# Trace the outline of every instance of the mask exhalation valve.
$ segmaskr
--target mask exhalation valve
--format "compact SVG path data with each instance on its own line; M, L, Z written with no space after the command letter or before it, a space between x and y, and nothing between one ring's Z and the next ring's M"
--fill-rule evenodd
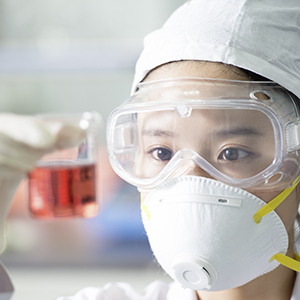
M197 290L210 289L213 284L216 280L216 274L213 267L210 263L203 259L195 256L191 254L181 254L176 257L173 261L172 267L174 271L174 276L177 281L181 284L183 288L188 288L193 290Z

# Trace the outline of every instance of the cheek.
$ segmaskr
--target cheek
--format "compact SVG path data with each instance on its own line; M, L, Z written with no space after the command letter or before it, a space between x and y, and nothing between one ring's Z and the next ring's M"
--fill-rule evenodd
M295 190L276 210L276 211L282 220L285 225L288 232L290 233L295 230L294 229L294 222L296 218L298 212L299 202L299 198L298 194Z

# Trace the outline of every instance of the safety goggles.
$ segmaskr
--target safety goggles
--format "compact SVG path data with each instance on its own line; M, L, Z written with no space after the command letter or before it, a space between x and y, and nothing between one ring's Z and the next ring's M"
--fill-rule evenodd
M210 177L230 185L245 188L252 187L289 186L299 173L300 125L297 104L293 95L280 86L272 82L259 82L188 78L174 79L148 82L140 84L137 92L111 113L107 125L107 138L108 152L111 164L116 173L126 181L141 188L152 188L169 179L186 174L191 174Z

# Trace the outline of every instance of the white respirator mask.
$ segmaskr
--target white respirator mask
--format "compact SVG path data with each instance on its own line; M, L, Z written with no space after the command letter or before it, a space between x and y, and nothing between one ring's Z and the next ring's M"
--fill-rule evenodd
M238 188L207 178L192 176L181 176L165 182L150 192L148 196L142 202L142 217L151 247L158 262L167 273L185 288L214 291L230 289L243 285L256 278L275 269L281 263L299 271L299 262L285 256L288 248L288 235L284 225L274 209L290 194L294 187L287 189L267 204L262 200L250 193Z

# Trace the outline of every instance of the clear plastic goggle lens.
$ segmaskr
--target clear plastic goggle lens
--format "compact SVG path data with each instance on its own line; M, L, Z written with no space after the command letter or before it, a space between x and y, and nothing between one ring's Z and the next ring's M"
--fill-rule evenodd
M177 107L169 110L133 113L120 116L115 129L114 142L114 153L123 170L132 176L141 179L147 179L156 178L168 165L168 173L179 174L181 169L192 174L198 172L202 169L213 177L218 177L223 174L234 179L240 179L252 177L260 173L271 165L276 156L275 152L276 131L271 119L264 112L248 109L189 109L189 116L182 116ZM194 161L187 169L187 161Z
M198 80L176 80L142 85L140 91L113 113L108 122L108 150L112 166L121 177L132 184L142 187L154 187L165 180L185 174L193 174L201 176L208 176L234 186L246 187L269 183L272 177L291 181L299 168L299 161L291 159L295 153L297 141L294 137L298 127L296 120L298 115L294 102L289 98L289 94L276 85L261 83L251 83Z

